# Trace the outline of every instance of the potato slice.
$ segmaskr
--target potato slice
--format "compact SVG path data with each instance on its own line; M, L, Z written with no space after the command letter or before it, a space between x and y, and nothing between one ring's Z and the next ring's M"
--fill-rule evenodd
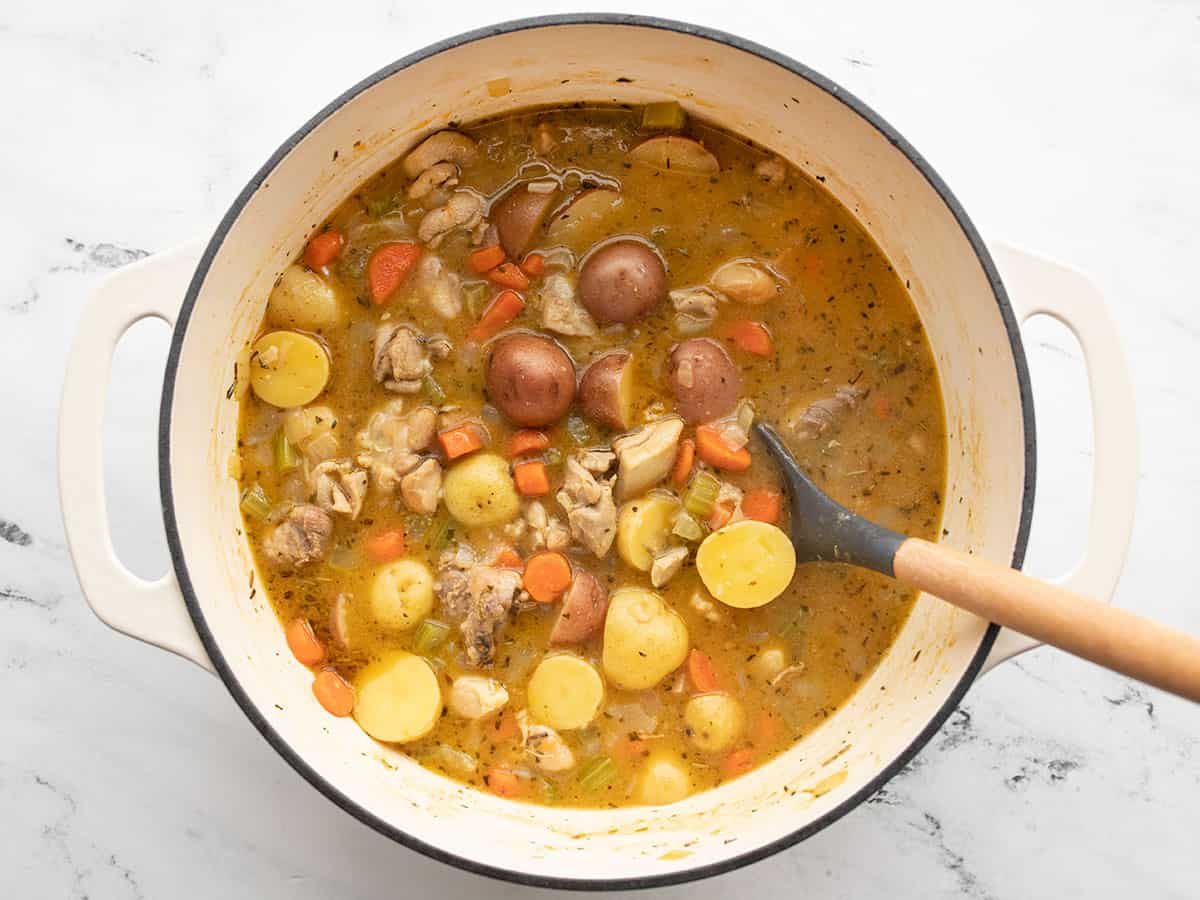
M327 279L297 264L293 264L286 268L268 298L267 315L270 321L280 326L291 328L318 329L336 324L341 320L342 311L337 290Z
M657 554L666 549L669 544L675 517L680 509L679 501L673 496L663 493L647 495L623 504L618 515L617 549L620 556L630 566L641 571L649 571Z
M578 394L579 400L585 414L594 421L616 431L625 431L632 425L635 381L631 353L622 350L606 353L589 364L580 381Z
M694 786L687 765L674 753L667 751L658 751L646 758L635 777L633 798L636 803L647 805L662 805L677 802L684 799L692 793Z
M546 224L546 235L549 242L566 244L576 250L585 249L609 234L605 224L611 215L622 206L623 200L619 191L609 188L588 188L580 191L573 196L567 205L554 215Z
M404 743L420 739L432 731L442 714L442 698L438 679L424 658L402 651L396 651L363 668L355 680L357 699L353 715L358 723L371 737L383 742Z
M692 698L685 707L684 718L689 739L699 749L705 752L716 753L730 748L745 730L745 714L740 702L735 697L719 693L709 693Z
M590 663L580 657L569 654L560 654L543 658L528 682L527 695L529 713L538 721L560 731L578 729L586 726L595 718L604 697L603 682L600 675Z
M675 174L698 176L711 176L719 173L720 167L715 156L706 149L696 140L676 135L663 135L645 141L632 149L629 154L633 161Z
M292 331L275 331L267 334L258 339L253 346L250 364L251 385L254 392L264 402L283 409L303 406L315 399L326 387L330 373L330 359L325 347L313 337Z
M606 618L602 654L602 663L605 675L612 684L628 690L644 690L655 686L683 663L689 649L689 639L686 626L681 617L667 605L657 593L641 588L623 588L613 593Z
M400 559L382 566L376 571L371 588L371 608L374 619L381 625L398 630L408 630L413 628L432 611L434 599L433 578L428 567L416 559Z
M731 607L747 609L763 606L778 597L792 580L796 565L794 548L786 533L776 526L753 520L743 520L727 526L709 535L701 544L696 554L696 567L705 586L714 597Z
M517 517L520 510L520 501L506 461L493 453L476 453L449 469L443 483L444 500L451 516L468 527L483 527L503 524Z

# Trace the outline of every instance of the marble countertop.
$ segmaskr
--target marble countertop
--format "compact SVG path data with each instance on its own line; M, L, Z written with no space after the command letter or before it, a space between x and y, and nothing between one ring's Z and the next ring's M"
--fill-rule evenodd
M126 0L97 4L52 0L0 10L0 75L7 87L1 139L0 392L6 410L0 512L0 882L20 898L514 896L525 891L459 872L397 846L335 809L289 769L256 733L216 680L184 661L109 631L87 610L65 549L55 481L56 412L66 346L92 284L114 267L209 231L249 176L287 134L343 88L407 51L496 17L496 6L462 1L435 18L426 6L375 0L354 4L244 2L182 5ZM1084 269L1103 287L1120 326L1136 380L1142 453L1137 524L1118 603L1200 633L1200 580L1179 570L1200 548L1200 382L1189 367L1200 352L1195 266L1200 246L1200 3L1013 0L1006 4L821 2L740 4L663 1L652 11L730 30L785 51L844 84L893 122L941 171L985 235L1011 241ZM662 895L856 898L1195 897L1200 819L1200 714L1198 708L1044 648L986 675L915 763L862 808L812 839L754 867ZM1030 569L1048 576L1067 569L1082 547L1092 449L1080 350L1061 326L1037 321L1026 329L1036 395L1041 456ZM152 444L167 329L149 322L135 327L120 347L112 384L105 467L117 550L143 576L166 569ZM505 19L546 11L532 2L505 5Z

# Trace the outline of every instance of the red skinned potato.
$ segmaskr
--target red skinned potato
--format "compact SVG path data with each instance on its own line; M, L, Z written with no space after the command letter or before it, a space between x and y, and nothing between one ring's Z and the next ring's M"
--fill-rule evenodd
M724 348L709 338L695 338L680 342L671 352L668 362L668 380L675 398L676 410L690 425L711 421L729 413L738 401L741 390L740 374Z
M523 427L538 428L553 425L563 418L575 398L576 390L576 375L574 365L567 352L549 337L525 332L516 332L501 337L493 343L486 367L485 382L490 401L510 420Z
M579 399L585 415L599 424L617 431L625 431L632 425L633 377L632 355L626 351L614 351L600 356L587 367L579 383Z
M489 217L497 230L500 244L510 259L520 260L533 243L535 236L555 204L557 197L557 190L542 193L530 191L527 184L519 184L493 205Z
M596 321L602 324L628 323L648 313L666 297L667 281L665 266L659 255L647 244L631 239L619 239L602 245L590 252L583 262L578 279L578 293L581 302Z
M562 607L550 635L551 644L576 644L584 642L600 631L603 626L608 604L608 592L596 577L584 569L576 569L574 580L563 601Z

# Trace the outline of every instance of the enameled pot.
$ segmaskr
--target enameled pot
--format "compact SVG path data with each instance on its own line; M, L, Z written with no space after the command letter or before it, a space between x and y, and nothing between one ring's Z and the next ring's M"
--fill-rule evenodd
M732 36L684 24L628 16L580 15L518 21L466 34L414 53L354 87L312 118L254 175L209 241L151 257L115 274L100 286L86 310L69 360L60 427L60 485L69 544L88 600L105 623L213 669L260 732L292 766L341 808L406 846L466 869L529 884L593 888L656 886L723 872L792 845L833 822L875 792L931 738L979 674L1030 642L924 595L889 653L847 704L795 748L744 778L672 806L601 811L531 807L466 789L371 741L351 720L331 719L311 698L309 673L286 651L281 626L255 583L252 561L240 531L237 487L226 471L236 441L237 403L226 398L237 351L255 331L274 280L316 227L361 181L440 126L526 107L583 101L640 103L674 97L688 110L781 154L817 178L861 220L909 286L939 364L949 429L944 541L995 560L1022 563L1032 510L1035 458L1033 407L1018 323L1037 312L1056 316L1073 329L1085 349L1091 384L1096 445L1092 516L1087 555L1068 579L1074 589L1108 599L1119 574L1131 527L1135 468L1132 392L1112 323L1094 289L1077 274L1013 250L991 253L933 169L880 117L838 86L791 59ZM112 551L102 485L101 424L113 345L133 322L148 315L175 323L162 396L159 451L162 504L174 571L159 582L142 582L123 568Z

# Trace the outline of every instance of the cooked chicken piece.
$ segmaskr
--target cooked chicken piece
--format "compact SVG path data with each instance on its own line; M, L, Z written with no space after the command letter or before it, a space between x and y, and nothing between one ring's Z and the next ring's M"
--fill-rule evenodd
M368 488L368 473L349 460L330 460L319 464L311 473L310 484L314 494L316 504L324 510L342 514L354 519L360 514Z
M536 766L545 772L559 772L568 770L574 767L576 763L574 755L557 731L547 726L532 722L525 710L517 712L517 720L522 736L523 746Z
M448 269L440 258L433 254L425 254L419 263L414 274L414 294L417 301L433 310L435 314L445 319L453 319L461 314L464 302L460 277ZM434 358L443 358L448 355L450 348L449 342L444 338L426 339L426 346Z
M422 389L424 378L432 372L432 364L423 336L410 325L384 321L377 327L374 338L373 372L375 379L388 389L402 394L414 394Z
M302 568L324 557L327 551L333 527L333 521L330 515L320 507L310 504L301 504L292 508L287 515L263 541L263 551L268 560L274 567L283 571L291 571Z
M521 573L515 570L476 564L468 574L468 589L471 603L467 614L460 627L466 641L466 657L473 666L487 666L493 662L496 638L521 586Z
M645 425L633 432L616 439L612 444L619 464L615 495L617 500L623 501L639 495L658 483L668 475L674 461L683 427L683 420L676 417L668 417Z
M583 467L590 472L600 475L607 473L616 460L616 454L608 450L584 450L577 453L576 458Z
M733 510L726 524L740 521L745 517L741 507L743 498L743 490L725 481L721 481L720 488L715 502L716 506L724 506Z
M595 336L598 332L597 326L587 311L577 300L575 288L571 280L565 274L555 273L545 277L541 293L541 325L545 329L569 336Z
M533 553L543 550L562 550L571 544L571 534L560 518L549 514L541 502L533 499L525 508L522 517L511 523L514 528L505 530L513 539L519 540L526 553Z
M776 155L758 163L755 168L756 175L763 181L773 186L780 186L786 178L787 168L785 161Z
M663 587L681 570L689 552L687 547L680 546L663 551L654 557L650 572L652 585L657 588Z
M536 153L543 156L547 155L557 148L559 143L554 128L547 123L543 122L538 124L533 131L531 143Z
M455 679L449 691L448 706L451 712L463 718L478 719L488 716L500 710L508 703L509 695L505 687L495 679L477 675L463 675Z
M460 621L467 615L470 605L470 597L468 587L468 574L477 561L476 555L469 544L459 543L441 553L435 580L435 592L440 602L443 614L452 621Z
M427 458L414 470L403 476L400 483L401 495L405 504L410 511L421 514L432 514L438 509L442 480L442 467L436 459Z
M483 221L483 200L476 194L461 190L453 193L445 204L426 213L418 226L418 238L435 249L448 234L460 229L472 230Z
M798 405L789 410L784 419L785 425L792 430L798 439L812 439L821 435L833 425L837 417L845 411L855 408L864 395L864 391L853 385L846 384L837 388L832 396L803 405Z
M418 453L431 447L436 432L437 414L430 406L417 407L407 414L403 414L404 400L397 399L372 415L366 428L358 433L357 440L361 451L355 459L359 466L368 469L378 488L386 492L393 492L401 488L401 479L423 463Z
M777 295L779 287L775 276L762 265L754 261L736 260L721 265L710 277L710 284L717 292L737 302L755 305L764 303Z
M423 171L409 186L407 193L410 199L421 199L438 187L452 187L458 183L458 168L453 162L442 162L431 166Z
M715 602L707 598L698 590L691 595L689 603L694 610L706 620L713 623L718 623L724 620L724 617L718 608Z
M682 325L688 326L688 332L703 330L712 324L718 312L719 297L708 287L698 286L684 288L671 291L669 297Z
M478 157L478 147L472 139L459 132L451 130L444 130L435 133L424 140L402 160L401 169L407 177L414 178L427 169L440 162L451 162L461 165L471 165Z
M611 479L599 479L581 463L577 457L573 457L566 462L564 485L557 495L558 502L566 512L572 537L597 556L603 558L610 549L616 533L616 507L613 498Z

